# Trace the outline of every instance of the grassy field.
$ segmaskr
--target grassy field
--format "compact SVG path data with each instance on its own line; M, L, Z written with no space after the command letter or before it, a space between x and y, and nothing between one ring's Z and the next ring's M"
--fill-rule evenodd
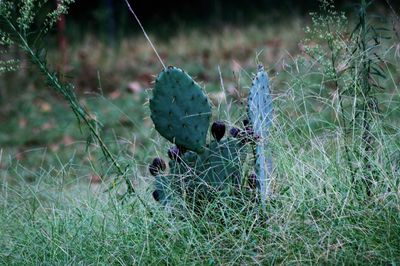
M0 135L0 264L30 265L35 264L57 265L78 264L158 265L281 264L385 264L396 265L400 263L400 105L399 76L400 58L396 52L396 39L391 39L379 47L383 52L386 77L380 83L385 89L376 94L381 110L379 120L373 124L376 138L375 174L371 196L366 196L355 189L346 161L345 145L353 152L360 143L359 138L349 144L344 137L338 114L337 95L333 86L303 52L304 27L311 23L307 20L294 18L287 23L218 28L180 32L166 41L152 37L164 62L184 69L203 85L214 105L213 119L225 120L230 126L238 125L245 116L245 101L250 83L258 62L263 62L271 77L275 116L270 142L274 163L274 196L264 211L256 204L233 197L221 198L210 204L202 214L187 210L168 210L152 199L153 179L147 171L148 164L156 154L165 158L169 144L156 132L149 116L148 100L155 75L162 67L143 36L132 37L111 48L91 36L69 47L69 64L64 66L65 78L74 83L82 101L103 124L104 138L121 164L126 165L128 174L152 211L150 215L134 196L123 205L117 198L125 189L122 184L118 189L105 192L116 176L109 162L105 161L97 145L86 145L86 132L80 132L74 116L65 102L48 88L34 67L23 59L20 71L4 74L0 80L0 86L8 89L1 92ZM49 50L50 65L58 65L60 55L57 50ZM356 179L362 177L362 161L354 159L352 164L356 171ZM356 152L350 156L358 159Z

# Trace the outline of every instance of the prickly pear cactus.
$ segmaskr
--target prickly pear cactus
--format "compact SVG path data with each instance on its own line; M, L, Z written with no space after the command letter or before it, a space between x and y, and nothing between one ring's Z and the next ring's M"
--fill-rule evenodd
M165 204L170 202L175 196L191 200L204 199L208 200L213 198L214 192L229 193L245 187L246 161L251 153L247 144L257 142L256 175L252 174L247 187L251 194L256 183L264 200L268 192L270 170L269 161L265 156L266 140L268 136L268 129L271 123L272 107L268 78L262 67L253 82L249 100L248 115L251 120L252 128L248 120L243 121L244 129L233 128L229 131L232 137L224 138L226 127L223 121L215 121L211 128L211 134L215 139L206 144L211 113L211 109L207 97L198 85L182 70L171 66L158 75L153 93L153 97L150 101L151 117L158 132L167 139L177 145L168 150L169 164L169 172L165 171L164 163L161 158L156 158L149 167L149 171L155 178L155 190L153 194L154 199Z
M211 113L211 108L207 97L200 87L187 73L180 69L175 67L169 67L160 73L156 80L155 87L153 91L153 97L150 102L151 117L154 123L156 129L163 137L176 144L189 150L197 152L201 152L206 142L206 138L210 121Z
M271 194L271 188L270 190L271 183L272 161L270 154L267 157L267 144L269 131L272 121L273 110L272 105L272 98L270 92L270 88L268 76L261 64L258 68L258 72L253 80L248 100L248 116L251 122L254 133L259 139L256 145L256 165L255 167L257 179L257 184L260 191L262 201L266 200L267 196Z

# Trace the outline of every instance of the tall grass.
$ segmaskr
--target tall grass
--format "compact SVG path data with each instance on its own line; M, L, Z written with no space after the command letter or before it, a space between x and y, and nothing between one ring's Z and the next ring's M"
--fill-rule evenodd
M221 198L209 205L201 215L185 210L172 214L150 199L150 193L144 194L152 209L153 216L145 215L143 206L120 205L113 194L93 194L92 188L80 179L64 182L53 173L63 170L68 177L68 165L49 172L44 172L39 182L32 184L21 181L19 185L10 187L3 179L0 196L1 210L0 259L3 264L39 264L44 262L51 264L168 264L254 264L289 263L302 264L325 263L396 264L400 258L400 239L399 194L397 189L400 177L386 168L382 175L392 190L373 194L368 201L358 201L351 184L337 159L343 156L343 151L337 147L338 137L325 135L311 137L306 133L293 133L298 130L294 126L285 127L285 131L293 134L282 134L283 127L278 127L271 141L274 149L277 181L275 189L277 195L264 212L252 203L238 204L239 198ZM310 127L312 122L303 117ZM387 142L393 141L387 136Z
M115 169L117 176L108 190L114 189L122 179L127 187L126 192L122 198L124 199L128 196L136 194L134 187L126 172L121 165L102 138L101 131L102 124L95 117L77 98L73 84L63 80L59 73L51 69L47 61L46 47L43 48L44 39L48 33L60 17L68 12L69 5L73 4L75 0L65 0L59 1L56 8L45 16L45 20L41 22L41 26L37 29L33 28L33 24L38 18L38 14L45 5L50 5L49 1L44 1L40 3L33 0L25 0L14 4L9 1L0 2L0 19L3 23L0 29L0 44L7 47L16 46L26 53L31 62L41 73L50 88L61 95L68 103L72 112L73 112L82 131L81 124L87 129L88 135L87 139L88 145L93 142L97 143L105 158L110 161ZM0 70L7 71L12 70L13 59L3 62L4 66ZM137 194L136 196L143 206L148 206Z

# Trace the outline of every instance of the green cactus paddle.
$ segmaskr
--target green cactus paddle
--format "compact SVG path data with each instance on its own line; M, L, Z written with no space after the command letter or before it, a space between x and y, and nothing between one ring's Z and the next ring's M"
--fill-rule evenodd
M176 144L189 150L197 152L201 152L206 142L206 138L210 121L211 113L211 108L207 97L200 87L187 73L180 69L175 67L169 67L160 73L156 80L155 87L153 91L153 97L150 102L151 117L154 123L156 129L163 137Z
M252 83L248 100L248 116L252 124L255 135L259 137L259 140L256 145L256 164L255 168L257 177L257 181L261 196L262 201L266 201L267 195L271 195L271 183L272 161L270 154L267 157L267 144L269 132L269 129L272 123L272 117L273 113L272 104L272 98L270 92L270 88L268 76L262 65L260 65L257 73Z

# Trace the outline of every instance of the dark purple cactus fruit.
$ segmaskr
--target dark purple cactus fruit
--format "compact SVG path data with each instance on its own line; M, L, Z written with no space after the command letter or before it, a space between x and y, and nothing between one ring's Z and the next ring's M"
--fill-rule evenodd
M230 131L231 135L236 138L240 139L242 144L245 144L251 142L256 142L260 139L259 136L254 134L254 131L252 126L249 120L248 119L244 119L242 122L244 129L245 130L243 130L236 128L232 128Z
M256 189L257 185L257 178L256 174L252 173L249 177L248 182L249 183L249 187L252 189Z
M222 139L225 133L226 129L226 128L225 124L221 121L216 121L212 124L211 131L211 132L213 136L216 140L218 142Z
M166 169L166 164L164 160L158 157L156 158L154 158L152 164L149 165L149 172L154 176L158 175L158 174Z
M243 130L238 128L232 128L230 131L231 135L235 138L239 139L241 143L243 145L249 142L251 138L249 136L246 131Z
M256 142L260 141L260 139L261 139L259 135L254 134L253 137L253 141Z
M254 135L254 133L253 129L251 125L249 125L245 127L245 132L246 130L247 135L252 136Z
M155 201L159 201L160 200L160 196L158 191L156 190L154 191L153 191L152 195Z
M158 170L151 164L150 163L148 170L149 168L149 173L150 171L151 175L156 176L158 175Z
M174 146L168 149L168 157L172 160L174 160L179 161L180 153L181 155L180 149L176 146Z
M244 119L243 121L243 125L247 134L247 135L252 136L253 136L254 132L252 126L249 121L248 119Z
M250 142L251 139L250 138L246 136L244 132L241 132L240 137L239 135L240 142L243 146L244 145Z
M238 128L234 127L230 129L230 132L231 136L235 138L238 137L239 134L241 130Z

